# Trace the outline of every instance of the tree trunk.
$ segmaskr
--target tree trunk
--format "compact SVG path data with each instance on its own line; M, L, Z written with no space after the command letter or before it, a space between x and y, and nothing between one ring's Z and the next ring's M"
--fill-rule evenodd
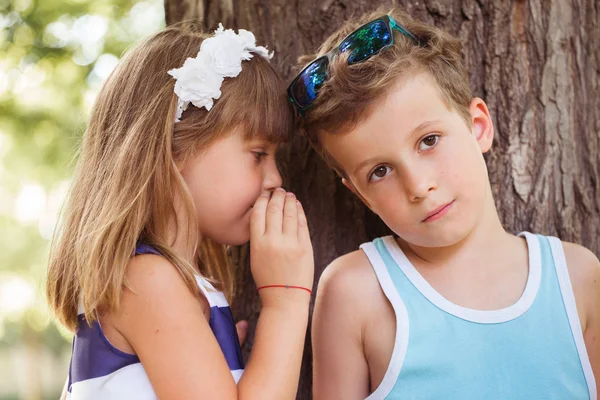
M437 25L462 39L464 58L470 74L470 82L474 95L485 98L495 123L496 137L492 151L486 157L492 186L500 216L507 230L514 232L526 230L560 237L564 240L578 242L600 255L600 77L600 5L597 0L423 0L403 1L339 0L224 0L220 1L165 0L167 24L195 17L202 20L207 28L214 29L220 21L229 28L247 28L256 34L258 41L275 51L274 64L287 81L292 77L296 59L304 53L314 51L322 41L348 18L379 6L400 7L416 18ZM339 255L357 249L359 244L387 233L386 227L346 190L302 138L298 137L281 153L281 167L287 189L293 191L305 205L314 246L316 263L316 282L325 266ZM241 248L233 254L238 263L237 298L233 306L236 317L249 319L253 328L259 311L259 303L247 263L247 248ZM309 399L311 386L310 339L308 337L298 399ZM249 352L253 337L251 332L244 352Z

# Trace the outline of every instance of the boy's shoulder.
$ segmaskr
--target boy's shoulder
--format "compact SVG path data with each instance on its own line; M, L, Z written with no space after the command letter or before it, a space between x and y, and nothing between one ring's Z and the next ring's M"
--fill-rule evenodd
M573 285L588 289L597 289L600 284L600 262L594 253L588 249L578 244L562 241L566 262L570 277Z
M580 245L568 242L561 241L573 293L582 329L585 333L590 327L594 326L593 330L598 330L600 321L600 263L596 255L588 249Z
M361 250L357 250L339 257L329 264L324 271L319 281L317 293L321 300L327 303L332 307L336 309L351 309L358 313L364 310L366 314L372 307L377 306L373 302L381 301L383 294L376 275L366 254Z
M587 310L586 315L595 310L600 311L600 262L594 253L588 249L580 245L563 241L562 243L569 275L573 289L577 304Z
M595 254L590 250L580 245L571 242L561 241L563 246L567 265L576 265L580 273L585 274L589 276L593 276L600 273L600 262Z

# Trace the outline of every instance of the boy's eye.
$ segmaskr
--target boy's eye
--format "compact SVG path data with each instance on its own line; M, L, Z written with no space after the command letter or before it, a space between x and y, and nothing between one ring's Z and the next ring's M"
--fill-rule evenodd
M380 180L386 176L391 172L391 167L382 165L377 167L370 173L368 180L372 182Z
M420 151L429 149L436 145L439 140L440 135L432 134L434 135L425 136L427 137L423 138L419 144L419 149Z

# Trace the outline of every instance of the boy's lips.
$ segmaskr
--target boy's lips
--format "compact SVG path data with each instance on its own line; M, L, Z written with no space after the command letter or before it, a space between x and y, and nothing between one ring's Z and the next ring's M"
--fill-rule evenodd
M440 218L444 216L450 209L454 203L454 200L441 206L428 213L425 219L422 220L422 222L431 222Z

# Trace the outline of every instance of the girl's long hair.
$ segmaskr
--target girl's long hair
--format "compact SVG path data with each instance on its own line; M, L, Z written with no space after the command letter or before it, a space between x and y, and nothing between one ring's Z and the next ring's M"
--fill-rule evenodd
M154 247L177 268L188 287L195 295L200 295L194 275L199 273L213 282L230 300L232 292L232 273L224 247L207 238L199 238L193 203L176 165L204 148L215 140L241 128L247 137L259 136L274 142L287 141L293 130L293 115L280 79L268 61L257 55L242 64L242 71L237 78L226 78L222 85L222 94L210 112L190 106L178 123L174 124L177 98L174 92L174 80L166 71L182 66L186 58L196 56L206 35L199 30L197 24L189 22L166 28L128 51L106 82L97 99L82 143L69 195L63 210L62 221L53 240L47 279L47 297L60 322L73 331L77 328L78 313L83 313L89 324L97 318L97 310L117 310L125 284L125 271L139 241ZM176 228L184 230L190 243L195 243L198 271L187 257L176 254L171 248L169 229L177 219L174 203L181 201L188 224Z

